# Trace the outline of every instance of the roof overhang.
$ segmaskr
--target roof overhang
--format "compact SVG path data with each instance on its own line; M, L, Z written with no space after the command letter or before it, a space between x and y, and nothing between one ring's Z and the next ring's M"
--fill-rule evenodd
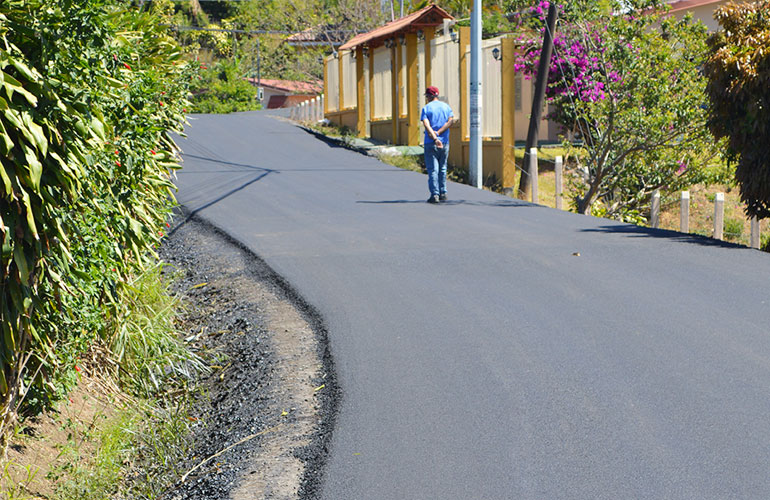
M401 34L412 33L428 28L433 28L442 24L444 19L455 19L451 15L441 8L434 4L430 4L422 9L399 19L390 22L369 32L357 35L340 47L339 50L346 50L361 46L375 47L383 44L385 40Z
M668 3L670 8L669 13L673 13L690 10L699 7L721 3L725 0L679 0Z

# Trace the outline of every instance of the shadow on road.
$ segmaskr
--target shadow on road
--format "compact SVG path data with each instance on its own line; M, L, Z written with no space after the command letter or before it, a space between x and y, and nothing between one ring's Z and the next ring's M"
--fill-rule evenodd
M516 208L526 207L541 208L547 208L542 205L537 205L519 200L499 201L491 203L485 202L462 200L447 200L449 201L440 202L439 205L456 206L460 205L467 206L507 207ZM384 205L395 204L422 204L431 205L422 199L418 200L412 200L401 199L397 200L363 200L355 202L361 204L380 204Z
M681 242L696 244L704 246L731 248L746 248L745 246L716 239L696 234L681 233L676 231L650 228L632 225L619 225L606 225L591 229L582 229L581 232L592 232L624 234L630 237L640 237L665 238Z

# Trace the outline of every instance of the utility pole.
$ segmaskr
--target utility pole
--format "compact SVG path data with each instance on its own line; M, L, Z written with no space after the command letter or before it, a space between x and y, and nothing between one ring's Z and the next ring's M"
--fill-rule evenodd
M470 184L480 189L483 185L482 180L482 132L481 128L482 108L482 79L480 70L481 66L481 0L474 0L473 9L471 13L470 88L470 130L469 169Z
M551 58L553 50L553 36L555 32L556 22L558 15L558 8L555 2L550 2L547 19L542 50L537 73L531 112L521 176L518 191L518 198L527 200L531 186L529 166L529 159L531 148L536 147L546 88L548 83L548 77Z

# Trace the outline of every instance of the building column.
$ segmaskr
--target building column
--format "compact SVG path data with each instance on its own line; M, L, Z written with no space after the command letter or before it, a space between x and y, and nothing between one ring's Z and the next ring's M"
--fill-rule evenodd
M460 80L460 108L459 112L461 125L461 133L463 141L469 140L469 130L470 118L467 114L469 97L469 83L468 66L466 50L470 43L470 26L461 26L459 29L459 50Z
M337 111L342 111L344 108L344 74L343 53L339 50L337 59L338 63L338 107ZM340 115L340 124L342 123L342 119Z
M328 81L328 58L323 58L323 73L324 77L323 88L323 94L325 98L324 101L324 110L323 108L324 115L324 119L328 113L328 98L329 94Z
M391 49L391 78L392 90L391 94L392 106L392 144L398 144L399 133L398 129L399 111L399 94L398 87L399 83L398 78L399 73L398 68L398 61L397 54L400 48L396 39L394 39Z
M406 36L406 47L407 87L406 91L407 99L407 121L408 133L407 144L410 146L419 146L420 132L419 122L420 112L418 96L418 61L417 38L416 33L408 33Z
M359 45L356 49L356 64L357 98L357 133L359 137L366 137L366 120L365 89L364 60L363 47Z
M374 105L375 107L374 82L374 48L370 46L368 55L369 65L368 83L369 89L368 97L369 103L369 114L368 118L370 125L373 120L375 115ZM370 128L370 134L371 132L371 126Z
M502 73L501 78L501 117L502 177L501 181L503 189L506 194L512 193L515 186L515 176L516 172L515 163L515 74L514 66L515 56L513 38L506 37L501 40Z
M432 85L432 80L431 76L432 68L432 61L431 42L434 38L435 32L435 28L431 27L424 28L424 43L425 65L424 73L425 77L424 80L426 88ZM423 89L418 89L422 91Z

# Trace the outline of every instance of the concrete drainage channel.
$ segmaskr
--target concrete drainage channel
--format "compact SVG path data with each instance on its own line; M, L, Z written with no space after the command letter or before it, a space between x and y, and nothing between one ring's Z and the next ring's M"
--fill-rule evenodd
M197 421L189 463L179 465L177 469L186 471L179 482L164 497L174 499L310 499L318 495L326 453L335 414L337 391L332 363L328 353L325 330L317 313L298 296L286 282L257 257L227 236L198 218L179 213L160 254L169 265L165 271L178 274L174 287L183 297L184 309L182 324L187 336L209 359L213 371L200 381L205 397L195 403L191 418Z

